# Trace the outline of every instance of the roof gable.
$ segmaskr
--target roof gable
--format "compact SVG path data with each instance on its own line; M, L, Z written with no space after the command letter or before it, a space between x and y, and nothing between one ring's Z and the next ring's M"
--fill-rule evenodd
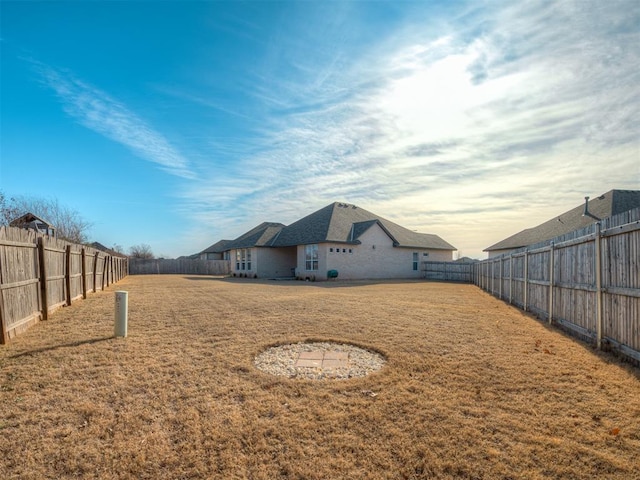
M366 232L375 225L378 225L392 240L395 244L395 239L391 235L378 220L368 220L370 221L357 222L352 225L351 236L351 241L356 241Z

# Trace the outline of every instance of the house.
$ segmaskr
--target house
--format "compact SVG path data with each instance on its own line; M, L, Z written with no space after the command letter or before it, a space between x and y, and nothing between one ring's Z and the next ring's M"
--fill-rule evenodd
M55 235L55 228L51 224L32 213L28 212L27 213L15 219L9 223L9 226L13 227L29 229L35 230L36 232L54 237Z
M107 247L102 244L96 241L89 244L87 245L90 247L104 252L112 256L125 258L128 256L127 255L123 253Z
M232 241L230 240L220 240L214 244L197 254L192 256L192 257L196 259L207 260L227 260L230 258L225 258L224 254L226 245Z
M295 267L295 251L290 248L275 248L274 241L285 227L283 223L269 222L263 222L227 244L224 251L231 262L231 272L236 275L254 277L287 277L294 276L293 268Z
M640 207L640 190L611 190L596 198L589 200L578 206L533 228L526 229L484 249L488 254L490 258L532 245L550 240L554 238L588 226L599 220Z
M326 280L336 273L340 279L414 278L422 277L421 265L424 260L451 261L455 248L437 235L414 232L355 205L335 202L287 226L280 223L263 223L224 246L231 259L231 272L236 275L254 277L294 277L311 280Z

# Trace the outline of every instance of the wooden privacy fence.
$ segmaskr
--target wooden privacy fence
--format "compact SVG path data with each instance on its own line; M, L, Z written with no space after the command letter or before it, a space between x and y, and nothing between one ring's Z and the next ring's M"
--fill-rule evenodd
M39 235L29 230L0 226L0 342L4 344L41 319L47 319L49 314L58 307L71 304L75 299L86 298L87 293L101 290L125 277L128 273L127 258L114 256L95 249L62 241L51 237Z
M203 275L226 275L230 274L230 262L227 260L210 260L181 258L182 259L130 259L129 268L130 275L147 274L180 274Z
M454 262L432 261L424 261L423 264L424 277L429 280L454 281L472 283L474 276L473 266L476 262Z
M474 265L473 283L496 296L527 311L531 311L551 323L555 322L586 340L594 342L598 348L606 347L640 362L640 221L634 222L602 229L600 223L595 224L593 232L587 235L485 260Z

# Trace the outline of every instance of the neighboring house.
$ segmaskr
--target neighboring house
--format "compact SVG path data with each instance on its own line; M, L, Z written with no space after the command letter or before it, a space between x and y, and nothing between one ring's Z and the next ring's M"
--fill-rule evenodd
M279 223L263 223L226 245L225 249L230 253L232 273L243 276L272 277L295 277L312 280L326 280L331 269L337 271L339 279L412 278L419 278L423 275L421 265L424 260L451 261L455 248L437 235L417 233L354 205L335 202L287 226Z
M475 263L479 261L479 260L469 257L464 256L466 257L461 257L456 260L455 261L455 262L460 263Z
M87 245L90 247L104 252L112 256L121 257L126 259L127 255L123 253L112 249L105 246L99 242L94 242L90 244Z
M50 224L48 222L29 212L20 217L15 219L9 223L9 226L34 230L39 233L48 235L55 238L55 228Z
M220 240L214 244L204 250L198 254L191 256L196 259L207 260L227 260L230 258L225 258L226 245L232 241L230 240Z
M554 238L588 226L596 221L640 207L640 191L634 190L612 190L587 202L588 214L585 216L585 203L570 210L535 227L526 229L484 249L488 254L490 258L532 245L550 240Z

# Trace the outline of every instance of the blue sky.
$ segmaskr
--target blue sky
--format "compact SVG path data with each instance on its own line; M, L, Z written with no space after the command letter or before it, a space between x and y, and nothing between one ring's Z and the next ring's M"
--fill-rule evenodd
M611 189L640 189L640 5L638 1L543 0L519 1L391 1L315 2L1 1L0 189L7 195L54 197L94 224L89 237L108 246L150 244L155 254L170 257L195 253L223 238L234 238L263 221L290 223L334 201L353 203L411 229L440 235L467 256L481 257L483 248L582 203L584 195L596 196Z

